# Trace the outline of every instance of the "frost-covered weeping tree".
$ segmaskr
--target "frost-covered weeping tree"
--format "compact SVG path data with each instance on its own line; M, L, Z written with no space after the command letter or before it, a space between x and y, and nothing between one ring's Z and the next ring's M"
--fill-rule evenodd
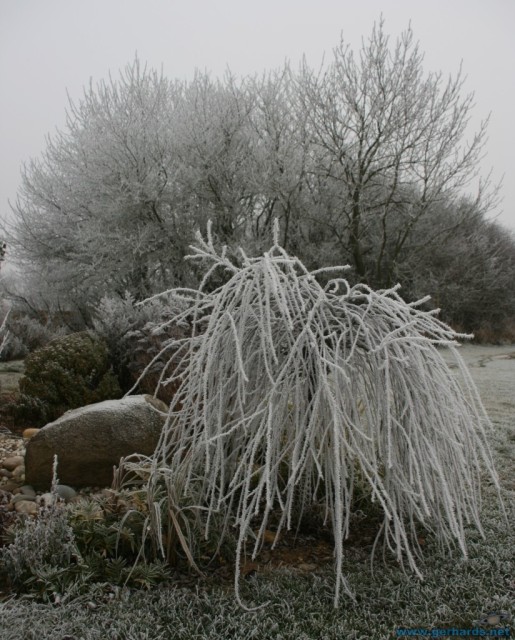
M274 246L260 258L249 258L242 252L238 264L216 250L209 234L206 242L199 237L191 259L206 263L206 274L199 290L177 289L167 293L187 306L175 321L192 323L193 337L169 343L174 369L170 379L181 383L152 463L150 490L166 485L170 523L183 547L187 549L187 521L185 507L203 513L207 536L213 519L222 520L222 539L232 526L237 530L236 594L243 550L252 540L253 554L258 554L271 512L281 514L278 530L292 527L315 500L325 503L326 520L332 525L337 580L335 605L342 589L349 591L342 571L343 542L349 534L354 491L364 483L385 514L378 538L417 574L416 523L433 531L448 547L456 542L466 555L464 528L470 522L479 528L480 468L484 468L497 481L485 435L488 421L472 381L456 350L458 335L431 314L401 300L395 289L375 291L364 285L350 287L334 268L309 273L300 260L287 254L278 244L277 225ZM205 285L214 270L225 270L227 283L210 293ZM462 376L454 376L443 358L441 346L451 350ZM152 506L154 532L161 546L159 508ZM327 281L329 270L334 277L322 286L320 276Z

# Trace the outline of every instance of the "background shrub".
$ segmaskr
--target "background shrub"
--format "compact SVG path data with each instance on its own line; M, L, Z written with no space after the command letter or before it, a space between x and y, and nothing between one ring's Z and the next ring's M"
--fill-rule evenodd
M25 358L30 353L46 345L56 338L62 337L69 332L62 324L42 313L38 315L27 311L27 309L15 307L6 319L6 329L8 332L8 338L0 356L0 360L7 361Z
M137 383L136 390L140 393L154 394L157 388L157 397L168 404L177 390L177 383L157 386L163 369L168 363L168 358L160 355L163 348L169 341L183 338L189 335L188 328L175 326L172 319L185 307L177 301L165 305L161 299L156 298L144 305L138 304L130 293L126 292L124 296L105 296L99 304L93 324L95 332L107 344L113 368L123 392L127 392ZM169 376L173 373L173 367L168 367Z
M46 346L37 350L28 356L25 363L25 375L20 381L20 397L17 409L17 417L38 424L45 424L58 418L67 410L112 398L119 398L122 394L120 387L111 367L107 345L103 340L86 332L79 332L53 341Z

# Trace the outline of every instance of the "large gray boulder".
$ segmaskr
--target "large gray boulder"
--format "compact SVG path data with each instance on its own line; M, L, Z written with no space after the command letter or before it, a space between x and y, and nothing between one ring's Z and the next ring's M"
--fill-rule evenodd
M167 408L165 403L148 395L135 395L116 400L108 400L69 411L55 421L46 425L28 442L25 457L26 483L37 489L45 490L50 488L54 455L58 456L58 477L60 482L74 487L91 486L110 486L113 479L113 466L119 464L120 458L135 453L150 455L155 449L166 418Z

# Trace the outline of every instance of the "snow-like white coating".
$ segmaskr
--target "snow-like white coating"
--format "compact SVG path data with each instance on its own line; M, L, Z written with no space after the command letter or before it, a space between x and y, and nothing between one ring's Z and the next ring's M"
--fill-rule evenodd
M496 484L497 480L485 434L489 422L469 373L456 350L458 334L416 304L405 304L395 289L375 291L364 285L350 286L346 280L336 277L323 287L298 259L289 255L277 244L277 228L275 245L260 258L250 259L241 251L241 267L216 250L212 241L199 238L192 257L210 265L199 291L177 290L171 294L188 302L190 307L176 321L193 318L194 337L167 345L159 357L171 349L183 359L169 381L184 381L173 401L154 459L149 493L165 476L170 509L175 510L181 495L208 513L206 528L216 512L225 519L222 535L234 523L238 530L235 583L238 595L239 565L251 528L260 517L252 552L258 554L272 509L282 514L277 530L293 527L312 500L322 500L334 534L337 583L334 603L338 603L341 588L350 593L342 571L344 539L349 535L353 497L358 486L380 505L384 518L379 535L388 549L417 573L417 522L434 531L447 547L456 543L466 555L465 526L471 522L479 528L480 466L484 465ZM231 278L212 293L202 289L215 269L223 269ZM442 355L449 354L461 375L455 376ZM152 521L157 541L161 540L160 519Z

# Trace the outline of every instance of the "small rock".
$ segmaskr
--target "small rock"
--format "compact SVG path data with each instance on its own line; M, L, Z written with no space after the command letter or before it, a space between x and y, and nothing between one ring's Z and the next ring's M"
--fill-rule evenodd
M14 495L11 501L14 504L16 504L23 501L29 501L34 502L36 499L36 497L28 496L21 493Z
M36 500L37 504L43 507L47 508L53 506L55 502L55 495L49 492L48 492L36 497Z
M5 469L0 469L0 476L3 477L8 478L12 478L12 472Z
M38 507L35 501L23 500L15 503L15 508L16 512L28 515L36 515L38 512Z
M13 479L18 482L23 482L25 479L25 467L22 463L14 469L13 474Z
M28 440L38 433L41 429L33 428L28 428L23 431L22 436L24 439Z
M18 488L18 484L11 480L8 480L8 481L1 485L1 487L3 491L12 492Z
M77 492L66 484L58 484L55 489L58 498L59 498L65 502L69 502L74 499L77 494ZM48 507L52 506L55 502L55 494L49 491L46 493L44 493L36 498L36 502L44 507Z
M56 487L56 491L60 498L61 498L66 502L68 502L77 495L77 492L71 487L67 485L59 484Z
M19 466L24 464L24 458L21 456L12 456L3 460L2 464L3 468L9 471L13 471Z
M26 496L32 497L36 498L36 493L34 489L31 485L24 485L20 487L20 492Z

